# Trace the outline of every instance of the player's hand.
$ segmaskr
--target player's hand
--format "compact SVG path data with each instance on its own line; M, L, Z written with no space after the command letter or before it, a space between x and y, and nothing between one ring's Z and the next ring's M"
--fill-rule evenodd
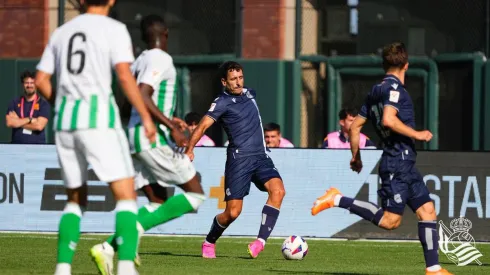
M188 143L188 139L184 134L184 133L179 130L181 129L174 128L173 129L170 134L171 134L172 139L173 139L178 147L187 147Z
M431 132L427 130L422 130L424 131L417 131L417 133L415 137L415 139L421 141L425 141L427 142L431 140L433 136Z
M350 162L350 166L352 171L359 173L361 172L363 166L362 164L362 160L358 158L352 158Z
M194 157L194 155L193 151L186 150L185 154L188 156L191 161L193 161Z
M143 120L142 123L145 130L145 134L148 139L149 139L150 143L152 143L156 142L156 128L154 122L150 119L146 119L148 120Z
M187 124L181 119L177 117L173 117L172 119L172 123L173 121L175 125L179 127L180 131L184 132L187 128Z

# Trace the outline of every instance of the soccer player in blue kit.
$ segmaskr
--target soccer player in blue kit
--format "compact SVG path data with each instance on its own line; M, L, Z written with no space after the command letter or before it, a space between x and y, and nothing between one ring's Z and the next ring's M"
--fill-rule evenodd
M201 120L191 137L186 152L192 161L194 157L193 149L204 133L217 120L223 127L228 136L229 141L225 171L225 195L226 207L224 211L213 219L212 226L202 246L202 257L207 258L216 258L215 249L215 243L225 230L241 214L243 203L243 198L249 194L250 187L252 181L260 191L268 191L269 197L262 211L262 220L257 239L248 245L248 252L252 258L256 258L264 248L265 243L270 235L278 218L282 201L285 195L285 189L281 178L270 157L267 155L262 123L258 107L255 100L256 94L254 90L244 87L243 68L239 63L228 61L220 66L222 84L224 89L211 105L207 113Z
M438 254L438 244L437 219L434 204L429 196L429 191L425 184L421 175L415 167L416 155L414 140L429 141L433 136L428 130L420 131L414 130L415 124L413 104L410 96L404 87L405 75L408 68L408 56L404 43L394 43L384 47L382 54L383 64L386 76L380 84L374 86L366 99L359 115L352 124L350 129L351 149L353 158L350 162L352 170L359 173L362 168L362 164L359 147L360 132L367 119L371 120L383 145L383 152L379 168L382 184L378 194L382 200L382 208L374 204L343 196L337 188L330 188L322 197L318 198L311 210L313 216L328 208L337 207L344 208L382 228L389 230L395 229L400 225L405 206L409 206L419 219L418 226L419 239L422 245L426 264L426 274L436 275L446 275L451 274L439 265Z

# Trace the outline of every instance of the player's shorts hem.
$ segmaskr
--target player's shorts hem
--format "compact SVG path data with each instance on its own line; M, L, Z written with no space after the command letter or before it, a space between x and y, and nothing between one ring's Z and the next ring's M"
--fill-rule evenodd
M131 179L134 178L135 174L133 173L134 174L122 175L113 177L99 178L100 181L109 183L118 181L127 179Z
M408 202L409 207L413 210L412 211L415 213L420 207L429 202L432 202L432 199L431 199L429 194L427 194L420 197L414 199Z
M225 195L224 201L237 200L243 200L247 195L248 197L248 194L243 196L239 196L227 197Z

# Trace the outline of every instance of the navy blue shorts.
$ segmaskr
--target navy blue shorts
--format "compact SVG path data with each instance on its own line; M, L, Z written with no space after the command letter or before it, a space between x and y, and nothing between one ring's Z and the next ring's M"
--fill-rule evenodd
M431 201L430 193L424 182L422 177L418 170L416 169L414 160L404 160L401 156L395 157L387 156L383 156L380 163L379 172L382 181L381 188L377 191L382 200L382 208L387 211L401 215L403 215L405 205L408 205L412 210L414 212L420 207L426 203Z
M236 199L242 199L249 194L251 183L252 181L258 189L265 192L265 183L274 178L281 178L272 160L268 155L264 153L265 154L246 156L241 156L235 155L237 158L229 157L227 158L225 172L225 201Z

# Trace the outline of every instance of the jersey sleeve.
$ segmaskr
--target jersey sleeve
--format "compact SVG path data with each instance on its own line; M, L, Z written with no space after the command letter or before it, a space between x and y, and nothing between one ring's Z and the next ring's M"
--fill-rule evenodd
M158 90L160 84L163 79L164 74L172 65L172 59L159 56L157 57L151 57L147 59L148 63L138 75L138 83L144 83L151 86L154 90Z
M394 107L397 111L399 111L401 106L405 99L405 94L403 91L393 90L391 86L384 88L383 91L383 95L382 93L383 99L383 106L390 106Z
M37 70L44 72L48 74L53 74L55 70L55 53L53 44L54 36L54 34L50 39L46 47L45 48L41 58L40 61L36 67Z
M217 98L211 105L206 114L206 115L210 117L216 121L225 113L227 109L227 105L224 99L220 98Z
M123 63L132 63L134 60L133 48L132 45L131 38L127 29L125 26L121 26L113 36L111 40L112 41L111 54L111 61L113 68L116 64Z

